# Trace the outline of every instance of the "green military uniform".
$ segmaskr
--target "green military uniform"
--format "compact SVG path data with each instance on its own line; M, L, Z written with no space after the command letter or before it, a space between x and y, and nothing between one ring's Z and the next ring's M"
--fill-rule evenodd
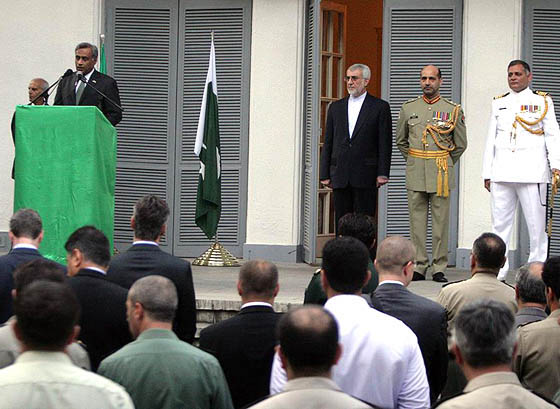
M432 226L432 273L443 273L447 267L448 255L449 207L449 192L455 187L454 166L467 146L467 139L463 113L460 107L447 99L439 97L429 103L421 96L402 104L396 131L396 144L406 161L406 183L410 220L411 239L416 249L415 271L425 276L429 266L429 262L426 249L426 241L429 205L431 206Z

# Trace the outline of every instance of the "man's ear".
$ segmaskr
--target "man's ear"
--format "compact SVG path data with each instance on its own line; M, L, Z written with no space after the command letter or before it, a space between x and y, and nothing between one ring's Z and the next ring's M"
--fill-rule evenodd
M11 325L12 325L12 329L15 336L17 340L21 343L23 342L22 337L21 330L18 325L17 323L17 319L13 321Z
M165 235L167 226L165 223L161 228L159 236L162 237Z
M69 345L77 341L80 333L81 328L79 325L75 325L73 328L73 329L66 342L66 345Z
M320 270L321 280L321 284L323 289L325 293L327 293L327 289L330 288L330 285L327 278L324 270L322 269Z
M337 346L336 352L332 366L336 365L341 357L343 352L343 347L341 343L338 343Z
M237 284L237 289L239 296L243 296L242 285L241 287L241 283L238 279Z
M455 360L458 365L463 365L465 361L460 350L457 346L456 344L453 344L451 348L452 351L455 356Z
M283 353L280 345L276 345L275 349L278 354L281 361L281 365L284 370L287 370L288 361L287 360Z
M131 229L134 230L135 230L135 220L134 216L131 216L130 225Z
M43 241L44 235L44 230L41 230L41 231L38 237L38 243L41 243Z
M507 260L507 258L508 257L504 256L503 261L500 267L501 268L503 268Z
M372 275L371 271L369 269L365 270L367 271L366 277L364 282L362 286L363 287L365 287L370 280Z

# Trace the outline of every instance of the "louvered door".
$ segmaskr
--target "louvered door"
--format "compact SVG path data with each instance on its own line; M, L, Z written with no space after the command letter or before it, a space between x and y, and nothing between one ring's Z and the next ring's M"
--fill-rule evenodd
M384 4L382 84L382 98L390 103L393 120L393 131L395 131L400 108L404 102L421 94L419 80L422 67L429 64L437 65L443 72L444 81L440 90L441 95L458 103L460 102L462 0L386 0ZM390 183L381 189L379 205L379 240L389 235L397 235L410 236L410 228L405 179L405 161L394 144L393 149ZM457 245L457 188L451 194L449 249L449 264L455 264L455 252ZM428 223L428 250L431 251L431 221ZM458 166L456 176L458 182Z
M523 57L530 65L534 76L530 86L534 90L542 90L550 93L553 99L556 117L560 121L560 3L555 0L526 0L524 6L524 16ZM555 201L549 255L554 256L560 256L560 196L556 196ZM525 224L523 221L520 232L521 262L526 262L530 251L528 232Z

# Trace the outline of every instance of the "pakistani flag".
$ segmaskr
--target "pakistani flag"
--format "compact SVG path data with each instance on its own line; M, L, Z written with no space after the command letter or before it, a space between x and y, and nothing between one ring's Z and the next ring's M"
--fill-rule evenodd
M105 46L103 42L101 45L100 59L99 68L99 72L105 74L107 73L107 69L105 51Z
M215 236L221 212L221 171L220 148L218 114L218 97L216 77L214 41L212 37L209 64L201 107L195 144L194 153L199 157L200 165L195 218L196 225L211 239Z

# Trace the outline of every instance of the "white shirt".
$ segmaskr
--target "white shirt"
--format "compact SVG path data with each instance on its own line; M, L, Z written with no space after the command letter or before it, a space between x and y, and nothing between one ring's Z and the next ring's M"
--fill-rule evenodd
M430 407L429 387L423 360L415 334L401 321L369 307L366 301L362 297L353 295L339 295L329 299L324 307L334 315L339 327L339 341L342 346L342 357L332 371L332 379L344 392L375 405L385 408L421 409ZM279 357L275 353L270 382L270 392L273 394L281 392L286 381L286 372L282 369Z
M83 76L86 82L89 82L89 80L91 76L95 70L96 69L92 69L89 73ZM75 86L75 92L76 94L79 86L82 82L78 80L77 79ZM86 86L86 84L83 85Z
M495 182L535 183L545 183L550 182L550 172L548 162L552 168L560 169L560 131L555 114L552 99L547 96L548 110L546 116L538 124L528 127L533 130L544 129L544 134L538 135L527 131L519 123L513 128L516 115L527 121L535 121L541 117L545 108L545 98L534 93L529 87L519 93L511 92L506 96L494 99L492 103L492 110L483 161L482 179L489 179Z
M348 116L349 134L351 139L360 111L366 96L367 92L365 92L358 97L354 98L353 96L349 96L348 103Z
M256 306L263 306L272 308L272 305L268 303L264 302L254 301L256 302L248 302L242 305L240 309Z
M21 244L17 244L11 249L17 249L21 248L30 249L38 250L39 249L35 246L31 244L23 243L19 243Z
M159 246L159 244L158 243L154 241L142 240L138 240L133 242L133 245L150 245Z
M130 397L123 387L101 376L82 369L72 364L69 357L61 352L28 351L20 355L14 364L0 370L0 409L24 408L29 409L64 409L79 408L83 409L114 408L133 409L134 405Z

